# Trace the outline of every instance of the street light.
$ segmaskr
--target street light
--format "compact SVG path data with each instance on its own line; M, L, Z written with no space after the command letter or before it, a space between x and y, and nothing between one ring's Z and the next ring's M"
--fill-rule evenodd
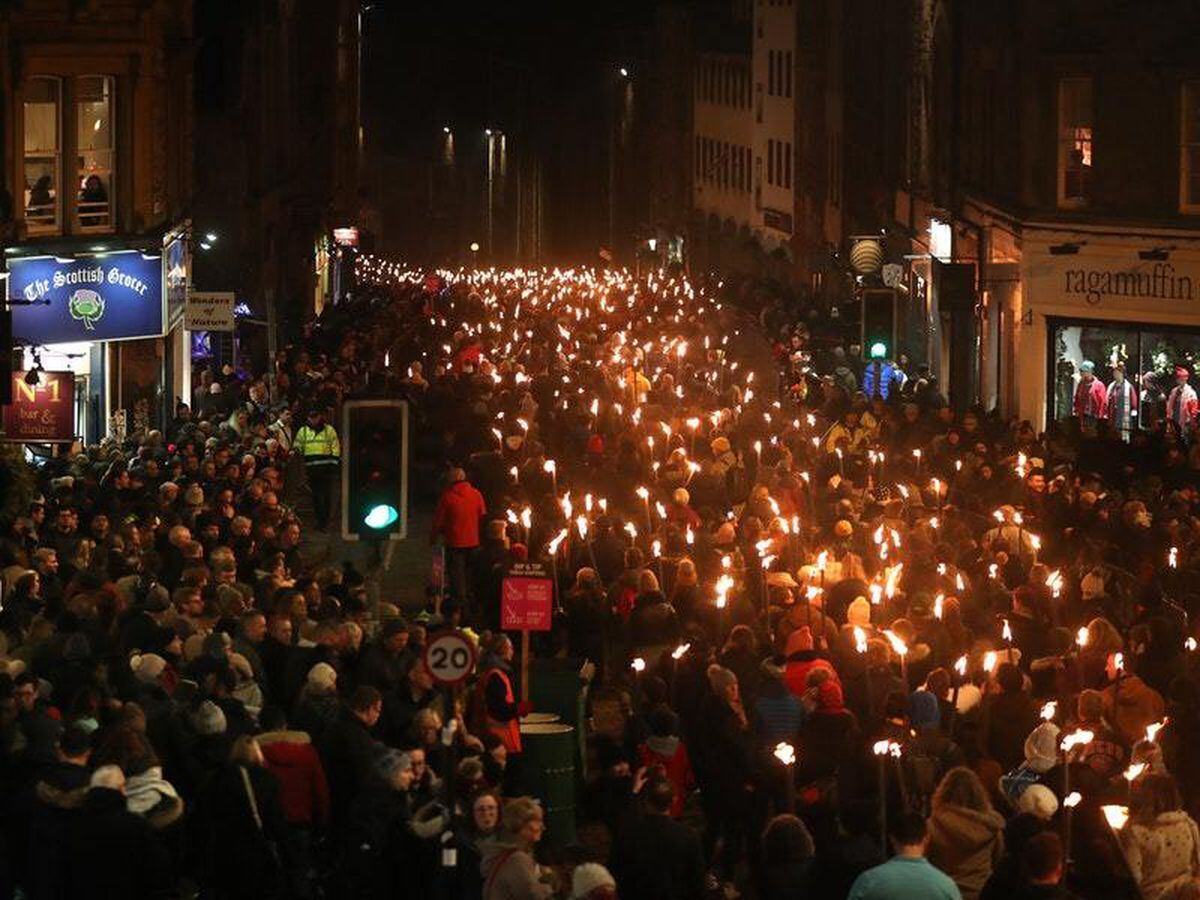
M629 77L629 70L625 66L621 66L618 70L621 77Z
M443 126L443 132L447 135L451 133L451 128L447 125L448 126Z
M478 253L480 249L480 246L478 242L472 242L469 246L469 248L472 253Z

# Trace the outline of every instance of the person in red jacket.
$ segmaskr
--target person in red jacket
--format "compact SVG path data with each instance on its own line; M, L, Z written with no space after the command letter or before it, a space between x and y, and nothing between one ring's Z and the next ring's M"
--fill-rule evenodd
M468 568L470 558L480 545L480 520L486 513L486 507L482 494L467 481L464 470L456 467L449 472L450 486L443 492L435 510L430 541L434 543L440 538L443 542L446 554L446 569L450 596L461 603L467 602Z
M695 777L686 748L679 736L679 718L665 703L652 711L649 720L651 736L638 747L639 764L649 770L658 769L673 787L673 797L668 814L673 818L677 818L683 813L685 801L696 786Z
M836 681L837 673L832 664L815 650L811 628L805 625L792 632L786 644L785 682L792 693L802 698L808 690L808 674L816 669L826 669Z
M1080 366L1081 377L1074 394L1073 413L1078 420L1083 433L1091 435L1095 434L1097 421L1104 416L1105 407L1107 399L1107 391L1104 385L1094 374L1094 364L1086 359Z
M260 721L264 731L257 738L267 768L278 780L284 816L288 826L287 837L288 869L293 888L303 888L313 869L311 849L315 832L327 826L330 814L330 798L328 785L320 757L308 734L302 731L287 730L286 718L281 708L268 706L260 713Z

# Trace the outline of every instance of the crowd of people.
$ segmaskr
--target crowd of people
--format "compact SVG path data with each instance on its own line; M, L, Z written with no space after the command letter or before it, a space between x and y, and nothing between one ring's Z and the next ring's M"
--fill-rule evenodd
M419 273L367 260L359 273L371 288L321 317L261 372L211 371L168 426L49 460L23 513L5 525L0 690L3 890L31 898L145 896L262 897L665 898L736 897L1190 898L1200 894L1200 769L1185 762L1200 727L1191 574L1200 560L1196 467L1172 430L1141 430L1129 441L1049 435L978 409L953 411L930 373L857 348L781 303L763 312L720 282L580 269ZM430 583L378 598L354 567L314 562L301 530L330 526L340 401L369 394L409 399L420 485L442 481L430 538L440 545ZM511 636L501 631L501 582L514 564L540 561L557 581L552 626L532 652L578 672L588 711L574 845L544 839L548 815L532 796L521 723L528 713ZM452 692L437 689L421 658L429 633L461 627L480 647L475 677Z

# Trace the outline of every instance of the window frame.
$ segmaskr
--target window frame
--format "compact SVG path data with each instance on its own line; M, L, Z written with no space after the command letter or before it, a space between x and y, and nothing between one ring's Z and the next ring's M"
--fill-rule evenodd
M59 75L39 73L31 76L22 92L21 103L21 184L25 185L29 158L42 159L51 158L55 189L54 204L54 221L50 224L33 223L26 215L29 207L25 200L25 187L21 188L21 217L27 232L32 235L47 235L62 234L67 216L63 205L64 193L63 175L66 131L65 127L66 87L69 79ZM55 148L52 155L37 153L31 157L25 147L27 128L25 109L28 104L29 86L38 81L44 81L53 84L56 90L55 109Z
M1180 93L1180 159L1179 212L1189 214L1200 214L1200 79L1182 81ZM1189 105L1197 110L1196 121L1196 133L1189 136L1188 132L1189 118ZM1196 195L1191 197L1189 189L1192 179L1197 180ZM1192 172L1189 150L1193 150L1197 171Z
M1086 209L1093 202L1092 181L1095 176L1095 143L1094 80L1091 75L1064 75L1059 78L1057 84L1056 129L1056 195L1057 207L1065 209ZM1079 138L1074 132L1083 127L1088 128L1090 133L1087 140L1089 149L1088 182L1082 196L1067 196L1067 164L1068 154ZM1068 125L1066 121L1066 95L1071 83L1086 83L1088 90L1088 126ZM1073 133L1068 135L1068 129Z
M80 146L78 130L78 111L81 100L77 86L84 78L98 78L107 83L108 93L109 145L106 150L94 150L90 152L108 152L110 160L107 189L108 198L107 202L106 223L93 225L83 225L82 216L79 206L83 183L75 184L73 180L82 177L83 172L72 172L73 190L71 207L72 217L72 232L82 234L102 234L113 233L116 229L116 195L118 167L117 138L117 78L113 75L97 73L86 73L73 76L71 98L75 124L72 145L74 157L79 158L84 152Z

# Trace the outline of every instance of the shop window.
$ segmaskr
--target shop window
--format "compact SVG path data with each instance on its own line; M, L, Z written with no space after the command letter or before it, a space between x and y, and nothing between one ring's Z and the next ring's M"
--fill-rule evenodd
M1091 362L1095 377L1108 388L1115 379L1114 369L1118 363L1124 368L1125 377L1137 391L1139 413L1135 421L1130 421L1130 428L1153 429L1161 422L1166 413L1167 398L1174 385L1174 370L1177 365L1186 366L1192 373L1192 386L1200 386L1197 376L1197 365L1200 360L1200 331L1111 322L1061 322L1051 324L1051 337L1053 353L1049 378L1049 412L1052 422L1065 423L1073 418L1075 394L1081 380L1085 362Z
M61 125L61 82L54 78L37 77L30 80L25 92L23 108L24 124L24 218L29 231L35 233L58 231L60 227L61 196L60 187Z
M1092 189L1093 153L1092 78L1063 78L1059 84L1059 103L1058 110L1059 130L1058 153L1058 201L1060 206L1073 207L1086 205L1090 198Z
M1180 208L1182 212L1200 213L1200 82L1184 83L1182 92L1181 131L1181 165Z
M112 228L112 206L114 147L113 114L113 79L105 76L85 76L76 80L76 141L78 156L77 178L78 182L77 214L80 230L107 230Z

